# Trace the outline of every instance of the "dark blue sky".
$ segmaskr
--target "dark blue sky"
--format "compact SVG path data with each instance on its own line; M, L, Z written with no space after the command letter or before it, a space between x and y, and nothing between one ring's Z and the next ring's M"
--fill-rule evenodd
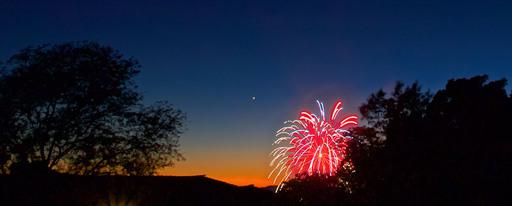
M189 161L177 165L176 171L171 169L169 173L199 173L221 178L219 167L228 168L240 161L235 156L257 165L265 164L249 170L270 172L267 155L272 150L275 131L281 127L284 120L297 118L300 110L307 109L317 113L315 99L322 100L329 109L338 100L344 100L345 114L358 113L357 109L370 94L381 88L390 90L398 79L408 84L417 80L424 87L435 91L442 88L448 79L466 77L488 73L492 81L501 78L512 79L512 1L391 1L387 0L377 1L356 0L348 1L165 1L35 1L0 1L0 61L5 61L25 46L80 40L90 40L111 46L127 56L134 56L143 66L136 80L148 103L158 100L168 100L189 114L188 131L182 138L182 150ZM210 167L200 161L210 158L207 154L218 154ZM244 168L230 176L244 176Z

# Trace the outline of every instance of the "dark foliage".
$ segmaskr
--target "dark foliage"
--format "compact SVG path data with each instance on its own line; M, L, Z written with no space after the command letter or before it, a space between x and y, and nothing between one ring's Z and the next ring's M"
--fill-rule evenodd
M133 58L124 58L117 50L91 42L84 41L67 43L53 46L47 45L27 48L10 58L2 71L0 78L0 136L0 164L2 173L32 172L39 173L51 170L87 175L98 174L116 174L147 175L154 174L155 170L162 167L172 165L172 160L183 159L177 150L179 134L183 132L183 124L184 116L180 110L174 110L167 102L161 102L149 107L139 105L142 97L135 89L133 78L139 71L140 64Z
M470 79L450 80L444 89L437 92L433 97L427 92L422 92L416 83L404 90L403 84L398 83L390 98L381 91L371 95L367 102L361 108L363 119L368 121L368 127L356 128L354 134L357 138L371 142L352 145L358 156L353 158L354 164L358 172L357 179L360 187L355 196L359 203L376 204L482 204L511 203L507 195L512 190L503 182L511 182L510 172L512 172L512 134L506 125L512 125L512 98L507 96L504 87L506 83L504 79L487 83L487 76L477 76ZM375 144L371 140L383 138L384 142Z
M331 176L316 174L308 175L306 172L301 174L297 174L295 178L287 181L278 193L278 197L282 204L291 205L340 205L342 198L341 197L346 195L345 192L346 188L341 185L338 176Z

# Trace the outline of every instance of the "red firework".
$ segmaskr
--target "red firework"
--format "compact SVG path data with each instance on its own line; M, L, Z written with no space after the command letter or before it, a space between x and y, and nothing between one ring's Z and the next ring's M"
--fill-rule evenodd
M288 141L289 146L284 146L274 149L271 153L274 157L270 165L275 167L269 176L276 173L274 184L280 176L281 177L280 184L289 178L290 175L306 172L310 175L314 173L330 175L335 174L339 166L346 156L347 142L351 139L348 135L348 131L341 129L345 126L353 124L357 126L357 116L353 115L348 116L336 123L336 118L341 109L341 101L337 102L333 109L329 119L326 120L323 103L317 101L321 114L321 119L307 111L302 111L298 119L293 121L286 121L285 124L289 123L292 125L284 127L277 131L277 139L273 144L279 144L284 141Z

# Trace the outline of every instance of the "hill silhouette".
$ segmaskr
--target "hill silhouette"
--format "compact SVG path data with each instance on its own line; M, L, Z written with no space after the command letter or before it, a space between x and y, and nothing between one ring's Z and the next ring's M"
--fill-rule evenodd
M0 202L4 205L275 205L274 192L252 186L237 186L209 178L204 175L196 176L83 176L55 173L50 174L14 175L0 175Z

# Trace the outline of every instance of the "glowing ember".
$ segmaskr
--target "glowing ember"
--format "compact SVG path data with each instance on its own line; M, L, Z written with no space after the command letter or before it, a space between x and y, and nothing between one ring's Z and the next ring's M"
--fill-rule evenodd
M284 127L277 131L276 137L280 137L273 144L279 144L284 141L288 141L289 146L284 146L274 149L271 153L274 157L269 166L275 166L269 177L276 172L274 183L281 177L279 183L278 190L282 187L282 183L290 177L290 175L306 172L310 175L314 173L332 175L336 173L341 162L345 159L347 143L352 137L347 136L348 132L340 128L350 124L357 125L357 116L353 115L344 118L338 123L336 123L336 118L341 109L341 100L335 104L329 120L325 118L324 106L322 102L317 101L321 115L321 119L314 114L306 111L301 112L298 120L290 121L286 121L285 124L291 124L290 126Z

